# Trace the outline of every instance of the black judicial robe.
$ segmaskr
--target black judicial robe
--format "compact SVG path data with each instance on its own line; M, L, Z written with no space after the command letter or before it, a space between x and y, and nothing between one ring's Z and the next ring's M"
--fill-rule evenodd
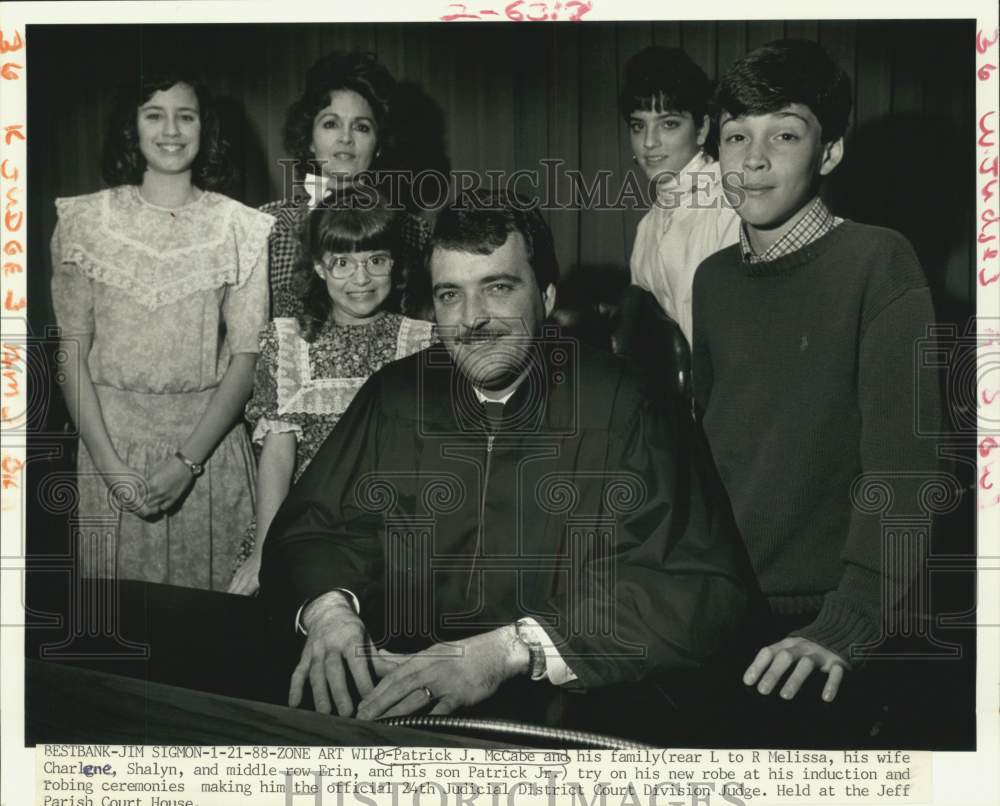
M692 668L724 653L742 630L757 589L729 505L700 436L680 408L653 402L633 371L621 359L552 337L534 349L530 372L504 408L502 422L487 419L470 385L440 344L384 367L368 380L277 513L264 546L260 585L276 624L289 632L301 604L334 588L348 588L360 598L361 614L377 645L410 651L441 641L483 632L530 615L544 627L583 687L634 680L657 668Z

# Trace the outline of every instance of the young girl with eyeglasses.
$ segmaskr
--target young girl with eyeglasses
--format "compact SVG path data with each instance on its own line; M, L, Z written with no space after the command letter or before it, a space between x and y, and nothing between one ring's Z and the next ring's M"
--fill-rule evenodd
M432 324L388 311L402 287L402 262L397 260L400 216L380 206L363 210L361 196L340 198L333 207L321 206L310 212L301 233L301 256L296 265L288 298L275 301L277 310L296 311L295 315L276 317L262 334L253 395L246 409L246 417L253 427L253 441L262 446L257 479L256 517L244 538L230 592L248 595L256 593L263 544L267 529L294 481L298 479L368 377L384 365L421 349L431 342Z

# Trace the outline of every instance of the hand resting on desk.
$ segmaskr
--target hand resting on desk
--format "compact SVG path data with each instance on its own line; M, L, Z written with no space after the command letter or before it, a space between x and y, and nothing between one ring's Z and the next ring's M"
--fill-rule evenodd
M306 607L302 615L302 620L307 636L300 660L292 673L288 701L290 706L297 707L301 702L306 679L310 683L316 710L321 713L331 713L331 698L340 716L352 716L354 709L345 674L349 673L363 698L374 688L368 665L372 652L371 640L363 623L343 593L332 591L317 598Z
M334 591L317 598L305 608L301 618L307 634L300 660L292 673L288 703L295 708L301 703L306 679L310 685L316 710L321 713L332 713L331 700L340 716L353 716L354 708L347 678L349 673L362 698L357 715L361 719L407 715L427 707L434 700L433 714L447 714L459 707L474 705L493 695L504 681L529 671L529 655L526 646L518 640L512 625L450 643L438 643L416 654L399 654L380 650L375 652L365 626L344 594ZM377 686L373 684L369 661L380 680Z
M358 718L367 719L408 715L426 707L430 701L436 701L429 714L445 715L460 707L474 705L492 696L505 681L529 671L530 656L527 647L517 639L514 626L509 625L454 642L436 644L415 654L397 654L380 650L374 658L375 671L381 679L377 686L359 703Z

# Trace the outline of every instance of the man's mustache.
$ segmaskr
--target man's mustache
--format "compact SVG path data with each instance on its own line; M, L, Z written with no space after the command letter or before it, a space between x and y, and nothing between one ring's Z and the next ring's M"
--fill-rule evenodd
M510 334L511 330L507 329L489 328L491 329L471 329L461 332L457 336L456 341L461 344L474 344L478 342L491 341Z
M516 328L502 321L494 321L471 327L459 325L438 325L436 329L438 337L443 341L461 345L470 345L482 342L495 340L502 337L508 337L515 334ZM524 336L525 341L530 341L529 336Z

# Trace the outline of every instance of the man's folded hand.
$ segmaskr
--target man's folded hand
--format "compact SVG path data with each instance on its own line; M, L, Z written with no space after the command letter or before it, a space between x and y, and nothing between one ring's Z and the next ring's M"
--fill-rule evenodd
M379 651L374 663L382 678L376 687L364 696L358 710L358 719L373 719L411 714L433 703L430 713L436 715L447 714L460 707L473 705L492 696L505 680L529 672L529 655L527 647L518 640L513 626L508 626L452 643L439 643L413 655L398 655Z

